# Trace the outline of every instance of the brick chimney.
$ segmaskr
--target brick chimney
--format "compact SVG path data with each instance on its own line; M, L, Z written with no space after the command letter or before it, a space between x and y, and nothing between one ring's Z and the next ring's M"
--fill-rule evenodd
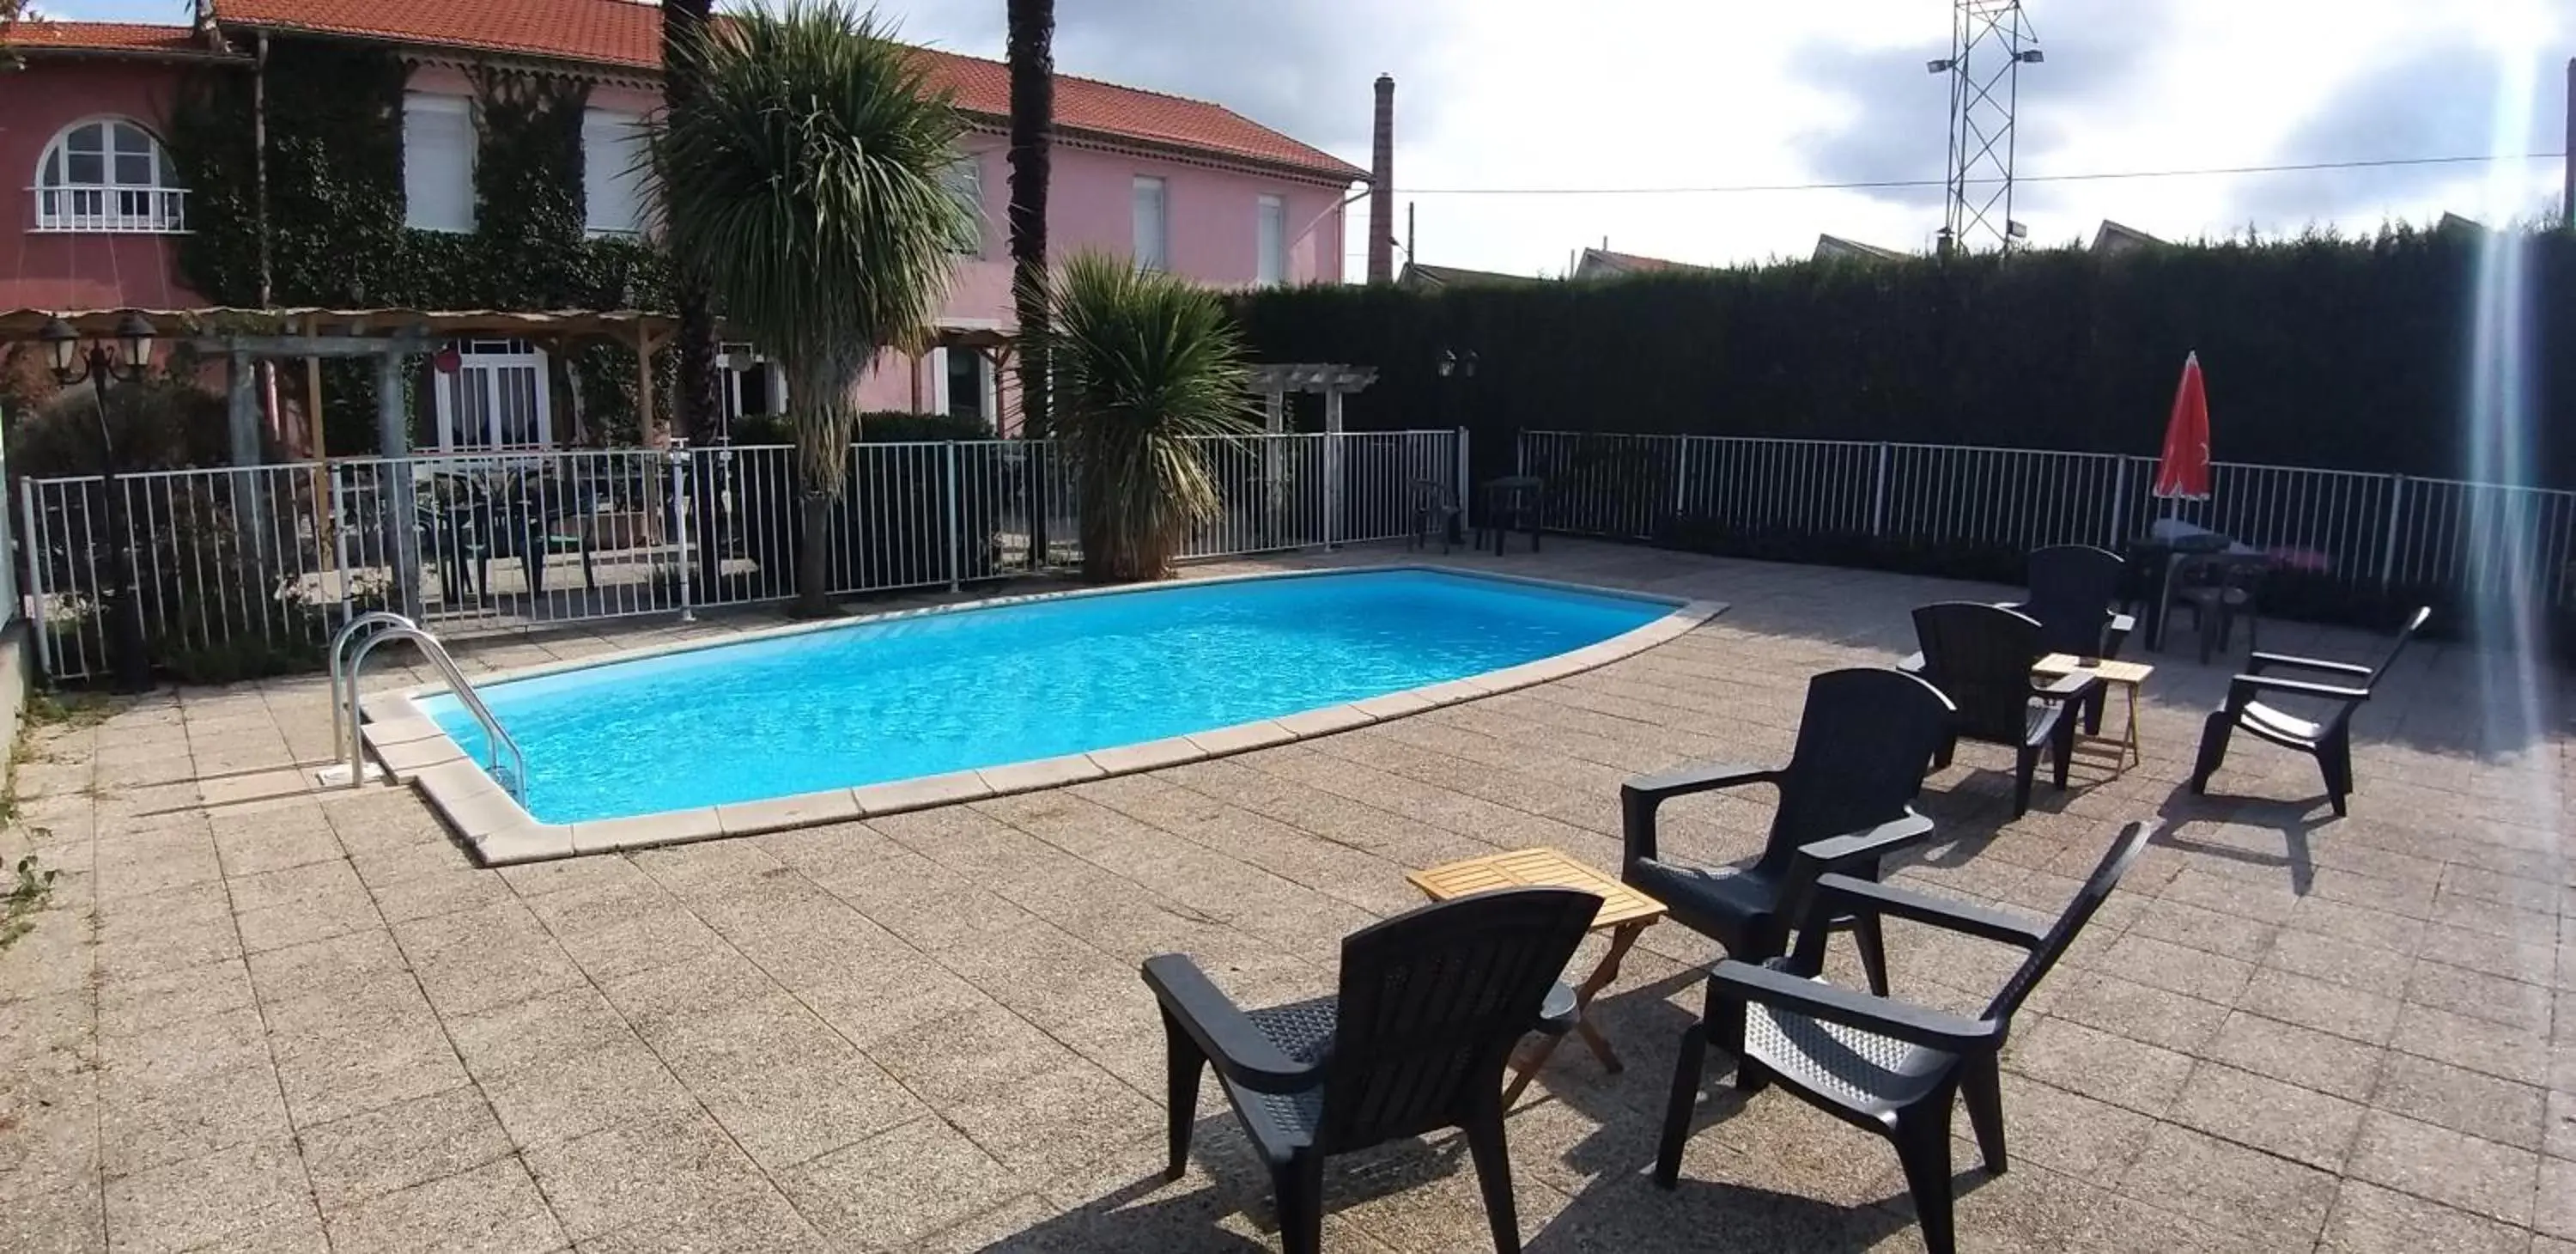
M1367 280L1371 283L1386 283L1394 281L1392 219L1393 147L1393 108L1395 83L1391 75L1382 73L1375 81L1375 100L1368 222Z

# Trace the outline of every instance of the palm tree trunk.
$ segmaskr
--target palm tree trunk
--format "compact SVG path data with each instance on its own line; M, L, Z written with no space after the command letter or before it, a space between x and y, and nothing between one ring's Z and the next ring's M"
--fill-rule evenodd
M1048 322L1047 214L1053 121L1053 0L1007 0L1007 57L1010 86L1010 201L1008 215L1015 312L1019 330L1018 366L1022 437L1042 438L1051 432L1051 378L1045 332ZM1043 565L1048 547L1046 486L1049 478L1042 461L1033 461L1029 489L1031 566Z
M675 281L676 333L671 349L676 355L678 393L674 401L678 430L695 445L713 444L721 436L723 424L722 380L718 371L719 341L709 291L703 277L683 266ZM707 23L712 0L664 0L661 6L665 108L674 112L690 107L699 90L695 59L683 54ZM721 498L717 463L702 458L691 488L699 587L715 597L721 572L722 521L717 506Z
M866 364L866 356L826 349L814 356L790 361L797 398L793 401L800 514L797 569L798 595L791 612L798 617L825 617L834 612L829 598L828 533L833 506L847 491L858 412L851 400Z

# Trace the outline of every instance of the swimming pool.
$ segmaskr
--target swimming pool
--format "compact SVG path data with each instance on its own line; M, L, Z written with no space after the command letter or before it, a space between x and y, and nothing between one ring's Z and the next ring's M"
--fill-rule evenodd
M484 701L525 751L529 775L521 803L535 823L564 825L727 805L993 768L1210 733L1461 680L1585 649L1678 615L1674 601L1405 567L1206 581L861 620L480 686ZM484 755L482 731L450 695L421 696L418 707L476 761Z

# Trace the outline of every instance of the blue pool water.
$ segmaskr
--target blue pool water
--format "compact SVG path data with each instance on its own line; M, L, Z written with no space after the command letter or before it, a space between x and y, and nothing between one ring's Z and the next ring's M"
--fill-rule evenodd
M528 810L541 821L567 823L791 795L1127 745L1319 708L1529 662L1613 637L1669 613L1671 604L1424 571L1391 570L1206 583L930 614L732 644L493 685L481 693L528 757ZM453 698L442 694L421 704L479 762L482 732Z

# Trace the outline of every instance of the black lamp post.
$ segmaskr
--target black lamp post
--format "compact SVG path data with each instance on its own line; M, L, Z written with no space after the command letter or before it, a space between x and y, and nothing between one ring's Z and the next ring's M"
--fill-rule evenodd
M1473 378L1477 372L1478 356L1472 349L1462 351L1444 347L1441 351L1437 363L1437 374L1443 382L1438 388L1440 396L1440 411L1445 424L1452 430L1459 428L1454 394L1456 389L1446 381L1454 379ZM1462 510L1451 515L1452 541L1462 541L1466 538L1463 532L1463 507L1469 503L1472 486L1462 481L1457 486L1457 503Z
M38 334L49 353L53 376L66 389L86 379L94 385L110 556L108 587L103 590L112 675L118 692L144 692L153 687L139 595L134 579L126 514L108 412L109 383L141 379L149 365L155 328L141 313L129 311L118 321L114 345L101 341L84 345L78 331L61 317L50 318Z

